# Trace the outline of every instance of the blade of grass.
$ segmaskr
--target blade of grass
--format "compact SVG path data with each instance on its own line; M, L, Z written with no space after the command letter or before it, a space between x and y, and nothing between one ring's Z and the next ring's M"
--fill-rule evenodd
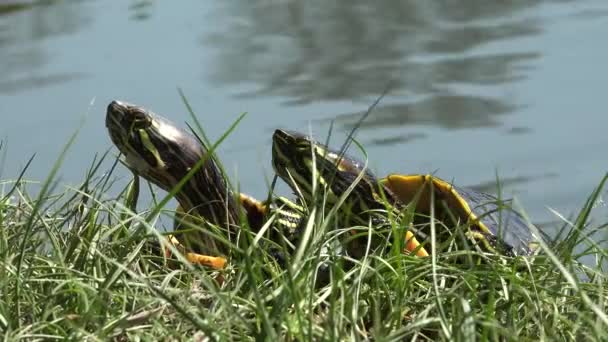
M15 301L17 318L15 320L19 326L21 314L20 296L21 290L21 273L25 256L26 246L34 226L38 211L39 211L43 204L44 200L48 194L55 177L67 154L68 149L75 141L81 128L85 124L83 119L77 129L71 136L61 151L50 172L43 184L28 220L25 225L25 230L21 241L20 252L17 261L17 273L18 275L15 288Z

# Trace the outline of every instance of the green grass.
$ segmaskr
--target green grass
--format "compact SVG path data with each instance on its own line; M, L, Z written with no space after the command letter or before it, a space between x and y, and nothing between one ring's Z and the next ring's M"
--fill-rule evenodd
M156 228L160 226L158 218L165 213L169 194L152 207L134 212L138 186L132 182L117 193L114 169L124 167L116 162L108 170L101 167L109 160L107 154L94 159L80 187L67 189L57 185L54 178L63 158L62 154L45 182L32 185L22 179L2 181L3 191L0 195L0 335L6 340L48 340L69 338L73 340L190 339L201 341L206 337L212 340L402 340L406 339L423 340L451 339L460 340L607 340L608 336L605 241L593 242L589 236L606 236L606 225L588 226L589 214L607 179L603 178L574 222L564 224L559 244L543 245L538 256L513 258L462 250L436 254L429 258L419 258L389 251L381 255L370 254L360 260L352 260L325 247L334 245L344 231L330 228L336 212L320 207L307 208L309 216L302 244L289 260L290 267L281 269L263 247L265 235L244 229L235 243L228 268L219 272L192 266L178 260L163 259L153 247L162 237ZM326 284L314 286L319 267L332 279ZM343 266L354 262L352 269Z

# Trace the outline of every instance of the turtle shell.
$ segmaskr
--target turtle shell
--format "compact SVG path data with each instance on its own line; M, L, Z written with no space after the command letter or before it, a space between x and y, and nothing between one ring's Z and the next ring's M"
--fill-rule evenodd
M431 198L436 209L445 205L451 214L462 223L468 223L472 231L479 237L483 237L494 249L500 243L500 249L509 255L529 255L534 252L536 245L536 240L532 233L528 224L519 213L512 208L510 200L503 200L489 194L466 188L456 186L432 175L411 175L391 174L381 181L404 205L416 200L416 213L429 214L431 206ZM433 190L433 197L430 196Z

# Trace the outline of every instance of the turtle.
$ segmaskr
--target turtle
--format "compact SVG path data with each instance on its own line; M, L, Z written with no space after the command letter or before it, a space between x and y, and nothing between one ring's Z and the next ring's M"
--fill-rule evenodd
M501 200L492 195L467 188L457 186L430 174L391 174L383 178L378 178L359 160L340 151L332 149L309 136L298 132L281 129L276 129L273 135L272 154L273 167L278 176L309 203L321 196L327 207L342 201L339 210L344 212L337 216L342 219L351 218L342 225L371 225L379 229L390 225L389 216L399 217L412 203L414 212L419 216L429 215L434 208L437 218L441 218L447 227L463 227L466 238L473 246L487 252L494 252L509 256L530 255L535 252L538 240L521 214L512 208L509 200ZM351 244L346 250L355 256L360 256L364 247L360 242ZM415 240L418 255L428 255L424 247ZM423 231L408 232L407 240L412 241L411 235L422 238ZM316 181L316 187L322 189L319 196L313 188ZM449 234L453 231L448 230L442 233Z
M189 177L175 196L178 203L176 211L176 222L186 221L186 226L196 226L201 228L182 233L180 239L173 235L169 235L168 240L183 253L190 262L220 269L225 267L230 251L228 244L218 241L218 236L227 236L231 243L236 243L238 234L244 223L254 232L258 232L272 218L264 246L282 267L285 259L283 247L287 244L293 251L297 247L306 213L298 199L292 200L282 196L269 196L268 200L262 201L243 193L235 193L223 173L216 158L212 156L205 144L193 134L180 128L176 124L144 107L120 101L113 101L107 106L106 117L106 126L111 140L124 156L124 161L133 172L166 191L171 191L185 178ZM208 232L219 228L226 230L224 235L219 232ZM178 223L174 227L178 229L182 226ZM411 245L412 250L418 246Z
M105 123L111 140L123 155L127 166L140 176L166 191L172 191L186 176L191 176L175 196L178 203L176 221L181 221L187 216L187 222L203 228L181 234L179 239L173 235L167 239L182 251L190 262L218 269L224 268L230 251L226 243L220 243L217 238L218 234L208 234L209 230L219 227L225 230L225 234L231 242L235 241L242 224L241 216L254 232L259 230L268 218L276 214L273 227L281 225L281 228L294 229L301 220L298 204L282 197L272 198L272 202L258 200L251 196L241 193L235 194L220 169L217 161L209 152L204 143L194 135L178 126L169 120L141 106L119 101L112 101L107 107ZM190 171L198 167L197 171Z

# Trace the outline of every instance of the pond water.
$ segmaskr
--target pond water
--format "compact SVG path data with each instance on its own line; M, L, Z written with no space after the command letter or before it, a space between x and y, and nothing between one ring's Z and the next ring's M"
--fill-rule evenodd
M14 178L33 153L37 154L26 178L44 179L62 147L84 118L82 129L60 172L64 184L78 184L96 153L102 153L112 146L104 126L105 107L113 98L140 104L177 122L191 121L176 89L182 88L210 138L218 138L243 111L249 113L219 151L222 161L244 191L262 197L271 176L270 143L272 131L279 127L312 132L320 139L324 139L333 120L335 148L346 133L381 92L391 83L390 91L356 133L368 153L370 166L377 173L434 173L458 184L493 191L498 173L504 192L515 196L536 223L558 220L547 208L553 208L567 216L577 211L608 169L605 150L608 140L605 103L608 53L608 2L604 0L550 1L532 0L504 1L471 0L449 1L344 1L246 0L226 2L179 1L54 1L0 0L0 138L6 143L2 179ZM594 215L606 222L608 210L601 200ZM121 167L119 171L126 182L131 175Z

